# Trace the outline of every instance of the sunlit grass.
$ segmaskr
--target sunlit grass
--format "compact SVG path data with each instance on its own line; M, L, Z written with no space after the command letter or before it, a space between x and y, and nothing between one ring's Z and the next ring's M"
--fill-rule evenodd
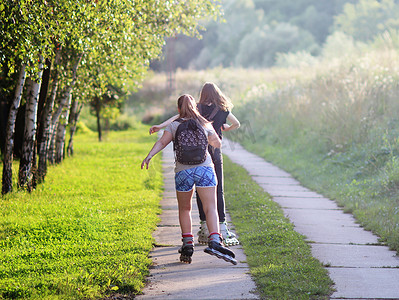
M158 222L159 202L161 196L162 178L159 158L155 156L150 172L141 172L140 164L154 141L154 137L149 137L145 126L135 131L110 133L104 142L99 143L94 135L81 135L76 137L74 157L68 158L59 166L51 167L44 183L30 194L18 191L4 197L0 200L0 298L74 299L83 298L95 298L117 292L128 294L135 294L141 290L150 262L148 254L152 247L153 241L151 234Z

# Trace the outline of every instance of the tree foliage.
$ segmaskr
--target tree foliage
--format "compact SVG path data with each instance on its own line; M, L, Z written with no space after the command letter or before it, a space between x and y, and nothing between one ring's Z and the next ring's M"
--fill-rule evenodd
M355 4L348 3L344 7L343 13L336 17L335 24L335 28L353 37L354 39L362 41L371 41L378 35L388 30L399 29L399 4L392 0L383 0L379 1L375 0L359 0L359 2Z
M309 52L312 56L320 53L320 49L327 37L331 33L335 15L341 14L344 3L354 3L358 0L331 0L327 1L311 0L282 1L278 0L223 0L223 7L226 21L222 23L209 22L206 24L207 30L203 35L203 39L200 43L181 38L172 41L177 49L175 53L180 53L173 60L177 62L175 66L180 67L206 68L218 66L267 67L274 64L279 53L303 51ZM196 48L192 49L192 43L196 43ZM179 55L184 52L184 56Z
M194 36L199 36L199 20L210 15L216 17L220 15L219 4L211 0L164 1L160 0L108 0L104 1L70 0L6 0L0 3L0 61L1 115L8 115L11 104L14 89L22 83L17 80L22 65L26 73L27 81L38 83L33 90L25 86L22 101L31 105L25 118L34 121L25 131L29 131L30 145L35 145L38 133L39 143L43 143L42 153L49 154L50 162L54 149L55 135L59 124L66 125L61 119L69 115L65 110L70 110L72 96L74 102L88 103L95 99L99 99L105 103L99 107L109 106L110 100L138 86L145 73L150 61L161 53L165 37L183 34ZM50 77L42 80L44 62ZM25 99L27 94L42 103L34 103ZM10 139L2 141L1 150L5 149L4 144L10 143ZM33 154L29 153L34 165L36 160ZM43 128L37 133L35 129L40 126L49 128ZM24 169L30 172L30 166L23 166ZM3 125L0 129L3 133L6 130ZM37 106L41 115L37 117ZM63 132L58 136L66 136ZM64 143L56 143L62 147ZM18 181L26 182L26 178ZM53 96L47 95L47 90ZM30 173L25 175L32 178ZM45 136L40 136L43 131ZM118 91L111 95L112 91ZM48 114L46 119L43 115Z

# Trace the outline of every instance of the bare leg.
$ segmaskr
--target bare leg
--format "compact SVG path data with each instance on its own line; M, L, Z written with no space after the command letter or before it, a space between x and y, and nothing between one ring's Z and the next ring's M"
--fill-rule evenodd
M194 190L193 188L193 190L186 192L182 192L176 191L178 203L179 213L179 220L182 234L183 233L191 233L192 231L192 222L191 215L192 201L191 201Z
M219 225L217 209L216 198L216 187L197 187L197 191L201 199L203 207L206 217L206 221L209 232L210 233L215 232L219 233Z

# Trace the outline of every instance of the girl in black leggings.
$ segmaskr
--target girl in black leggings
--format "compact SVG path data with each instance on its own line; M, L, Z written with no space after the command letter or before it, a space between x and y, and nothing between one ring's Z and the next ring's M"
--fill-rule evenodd
M199 111L203 117L212 122L214 129L221 140L223 131L228 131L236 129L240 127L240 123L236 117L231 112L233 105L229 99L223 94L216 84L208 82L203 85L201 90L199 102L197 106ZM218 182L217 191L217 205L220 227L220 232L223 238L223 242L227 245L234 245L239 244L239 242L234 234L228 230L225 213L225 202L223 190L223 163L222 154L220 149L209 146L209 152L213 161ZM209 233L206 224L205 215L200 197L197 192L196 196L200 217L200 230L198 233L198 239L199 243L207 243ZM177 114L161 124L152 126L150 129L150 134L156 132L165 127L178 118ZM227 125L227 120L231 124Z

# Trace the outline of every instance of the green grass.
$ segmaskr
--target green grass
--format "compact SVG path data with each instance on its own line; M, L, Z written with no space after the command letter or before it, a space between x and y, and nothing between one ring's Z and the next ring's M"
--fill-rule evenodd
M398 204L399 194L397 187L399 186L399 163L398 158L399 146L397 142L387 147L383 132L381 134L380 143L376 142L374 146L370 143L356 144L349 146L343 151L337 152L332 155L327 155L319 140L306 136L293 138L291 144L272 143L273 137L268 137L263 140L258 140L254 143L248 140L241 140L248 150L258 154L289 172L307 187L335 200L341 206L345 212L352 213L363 227L378 235L380 243L388 245L392 250L399 251L399 208Z
M102 298L113 293L137 294L143 286L151 261L147 256L153 245L152 233L159 219L159 203L162 191L162 177L159 157L154 157L150 171L140 171L140 164L154 142L154 137L148 137L147 128L140 126L136 131L110 133L105 142L99 143L95 134L89 135L77 135L75 143L75 157L67 158L61 165L50 168L45 182L30 194L20 191L16 191L1 198L0 205L0 299L85 299Z
M262 299L327 299L332 292L332 282L326 270L319 261L312 257L310 247L305 241L303 236L294 231L294 227L284 215L282 210L258 184L252 180L246 171L241 167L232 163L228 158L224 156L224 162L225 182L225 188L226 204L245 252L250 269Z

